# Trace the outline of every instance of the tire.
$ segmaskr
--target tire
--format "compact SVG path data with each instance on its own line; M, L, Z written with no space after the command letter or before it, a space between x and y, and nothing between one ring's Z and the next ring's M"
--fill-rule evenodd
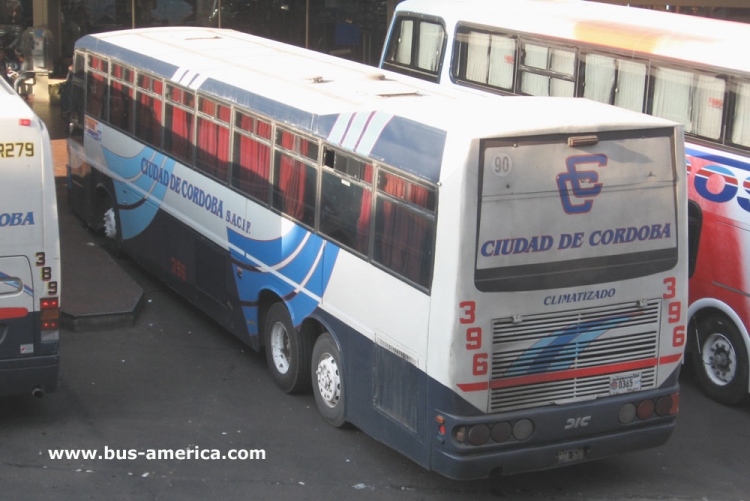
M267 363L270 371L277 385L286 393L298 393L310 389L310 350L311 343L308 336L294 328L288 309L282 301L272 304L265 315L264 330L264 340Z
M339 428L347 424L345 419L346 399L346 388L344 380L340 353L336 343L330 333L324 331L317 339L313 348L311 374L313 390L318 410L327 423L334 427Z
M698 325L698 346L693 351L693 365L699 382L703 390L709 397L718 402L727 405L734 405L739 403L747 397L748 391L748 360L746 346L740 333L734 324L723 317L717 316L711 316L701 321Z

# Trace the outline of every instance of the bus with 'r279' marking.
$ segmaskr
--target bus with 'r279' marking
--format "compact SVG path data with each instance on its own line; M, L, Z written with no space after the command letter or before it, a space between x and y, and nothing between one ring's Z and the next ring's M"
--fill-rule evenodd
M687 200L682 127L676 123L584 100L547 98L491 98L449 89L227 29L167 28L101 33L80 38L75 49L69 183L71 208L92 228L104 230L118 246L252 348L265 351L271 377L283 392L311 392L323 420L337 428L349 422L427 468L453 478L478 478L561 466L664 444L674 429L679 403L678 375L685 342L687 286Z
M61 275L58 221L54 171L50 140L46 126L8 84L0 79L0 216L0 396L32 395L40 397L57 389L59 358L58 350L59 338Z

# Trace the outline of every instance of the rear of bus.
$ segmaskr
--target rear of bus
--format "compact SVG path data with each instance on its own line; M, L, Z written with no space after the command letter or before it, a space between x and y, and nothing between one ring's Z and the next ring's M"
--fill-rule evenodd
M44 124L10 87L3 80L0 84L0 129L4 132L0 141L0 257L0 396L19 395L41 396L56 389L59 363L58 347L59 329L60 256L54 172L49 135Z
M505 114L530 123L539 116L539 132L519 124L518 131L478 140L478 151L470 158L463 190L469 198L461 223L439 222L436 257L460 234L459 267L454 276L463 276L451 305L437 308L434 295L430 341L431 372L440 373L460 399L436 391L431 397L438 438L433 442L432 469L454 478L475 478L550 468L664 444L673 430L679 402L678 374L684 347L687 307L686 206L684 150L681 126L587 101L558 100L536 108L508 109ZM450 289L451 269L436 266L433 291ZM440 216L453 211L442 204L451 199L449 180L442 181ZM437 339L438 325L453 325L452 339ZM554 116L566 117L554 128Z

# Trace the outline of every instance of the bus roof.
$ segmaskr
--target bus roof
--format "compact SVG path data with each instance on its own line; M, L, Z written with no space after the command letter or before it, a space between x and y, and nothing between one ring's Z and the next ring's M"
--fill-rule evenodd
M750 46L750 28L747 24L646 9L579 0L515 0L506 2L491 0L407 0L397 5L397 11L413 12L442 18L452 31L459 21L517 32L548 36L563 41L573 41L617 49L626 52L658 55L678 61L696 63L719 69L723 68L750 73L750 59L741 55L742 48Z
M199 89L222 100L237 104L357 152L367 132L366 127L356 144L335 132L345 116L354 121L357 117L368 122L382 120L387 123L370 143L375 145L367 154L429 180L436 182L447 133L457 133L469 138L497 137L549 133L673 126L673 122L582 99L535 97L498 97L444 87L338 58L234 31L203 28L151 28L88 35L79 40L75 46L110 56L190 88ZM472 117L459 122L457 117Z

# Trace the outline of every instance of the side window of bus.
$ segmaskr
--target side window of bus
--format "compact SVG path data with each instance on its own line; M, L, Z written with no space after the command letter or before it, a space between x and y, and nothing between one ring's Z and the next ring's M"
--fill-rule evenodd
M719 139L721 135L726 81L714 76L701 74L670 68L657 68L654 73L654 78L651 114L681 123L685 125L685 132L712 139Z
M329 148L324 149L324 168L322 172L322 180L320 210L320 232L346 247L352 248L363 254L368 254L372 191L373 166L355 158Z
M134 90L133 86L134 82L134 71L119 64L112 63L111 68L109 98L110 102L109 106L110 112L109 123L119 129L132 134L133 132L133 122Z
M230 139L229 124L231 117L231 111L230 107L203 97L199 97L199 114L197 124L197 137L196 168L224 182L228 182L229 148Z
M107 91L108 83L107 79L108 67L107 61L97 56L89 55L89 70L87 73L87 95L86 112L95 119L108 120L108 102Z
M648 72L648 65L644 62L618 58L606 55L588 54L583 57L584 67L583 90L582 95L586 98L638 112L644 112L644 105Z
M168 154L191 165L193 161L193 146L195 94L191 91L185 90L172 85L166 85L166 106L164 148Z
M517 42L514 38L503 35L464 28L459 28L456 36L454 50L454 61L451 68L452 76L455 80L486 85L510 92L513 88Z
M750 147L750 83L746 82L736 82L734 86L734 107L732 116L731 129L731 141L733 144L745 147Z
M69 127L69 136L82 144L83 140L83 131L85 108L85 67L86 59L84 53L76 52L74 56L72 71L72 75L69 75L70 79L70 104Z
M398 33L394 33L387 54L386 61L396 63L407 66L410 66L412 62L412 51L415 20L407 18L402 18L396 26Z
M270 144L271 134L271 127L270 123L236 111L234 126L234 148L232 160L232 186L246 194L264 203L268 203L269 193L269 180L271 148Z
M275 146L275 163L273 185L273 207L310 227L314 226L317 179L318 144L312 141L288 131L277 128Z
M438 82L438 74L445 44L445 31L441 23L404 17L399 20L394 29L397 31L391 39L384 62L386 68L430 81ZM404 71L405 67L414 71Z
M575 97L575 80L576 52L572 49L547 47L536 43L522 42L519 65L519 92L525 95Z
M377 179L378 194L376 202L375 231L373 259L377 262L422 287L429 288L431 282L434 247L436 194L433 189L414 183L394 174L380 170Z
M163 81L145 74L139 73L137 77L137 90L135 118L135 133L136 137L157 148L161 148L162 126Z

